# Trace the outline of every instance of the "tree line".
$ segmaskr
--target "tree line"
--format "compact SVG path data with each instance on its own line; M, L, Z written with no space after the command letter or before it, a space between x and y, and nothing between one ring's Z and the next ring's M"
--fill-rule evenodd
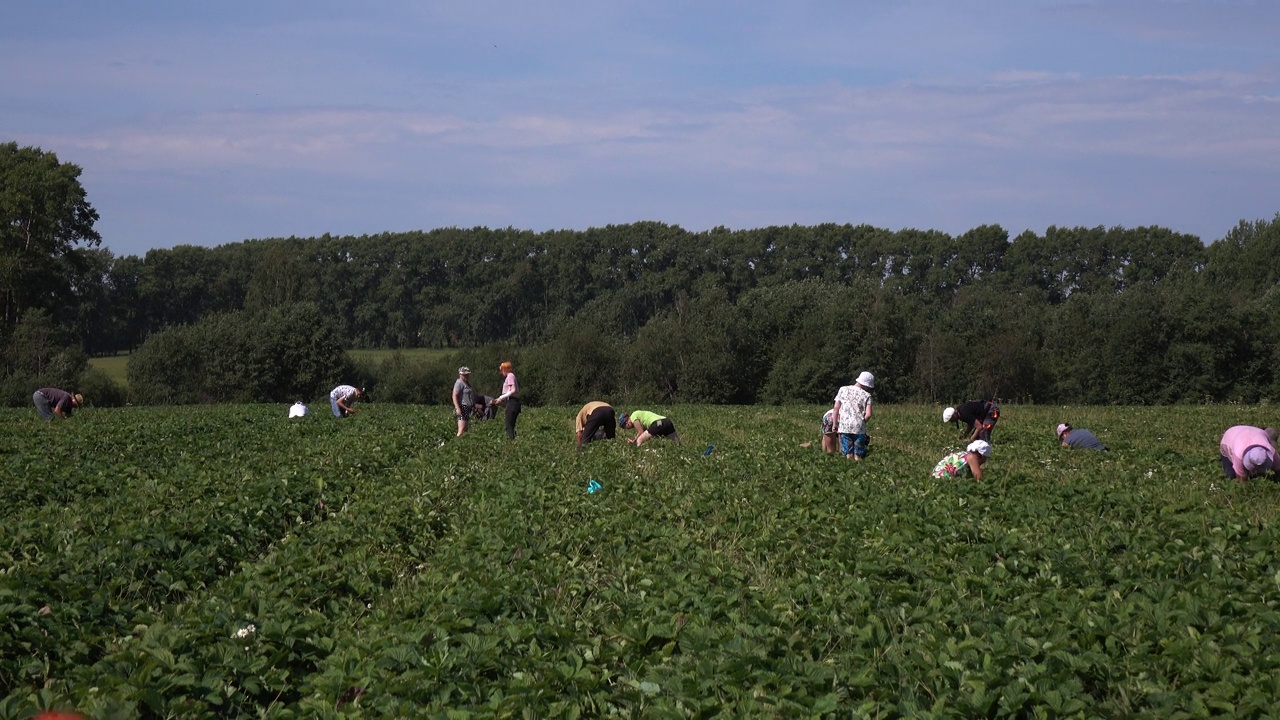
M25 367L18 351L35 326L24 313L36 312L82 355L135 351L145 358L185 357L170 334L198 326L249 335L267 316L300 318L336 339L305 340L327 348L435 348L455 350L457 358L518 358L527 395L543 403L573 403L600 396L657 402L825 402L863 368L874 372L880 401L947 401L983 396L1023 402L1090 403L1254 402L1280 396L1275 256L1280 249L1280 218L1241 222L1212 244L1162 227L1053 227L1012 237L998 225L981 226L955 236L937 231L833 224L692 232L660 221L546 232L476 227L360 236L248 240L209 248L182 245L119 258L100 248L83 204L78 238L51 243L34 256L60 280L53 287L29 288L14 222L5 217L0 273L13 284L5 295L6 369L11 375ZM447 354L433 366L398 359L382 368L330 367L415 400L433 401L442 390L413 388L452 374ZM6 181L3 197L22 194ZM167 342L165 353L146 349Z

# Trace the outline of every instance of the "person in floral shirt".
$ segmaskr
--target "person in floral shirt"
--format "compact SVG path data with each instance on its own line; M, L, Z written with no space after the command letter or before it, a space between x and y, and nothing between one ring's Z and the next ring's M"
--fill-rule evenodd
M822 417L821 424L821 429L822 437L821 441L823 451L829 453L835 453L838 447L838 434L834 407L826 411Z
M991 451L991 444L982 440L975 440L968 445L965 451L952 453L946 456L936 464L932 471L931 476L936 479L962 477L969 474L976 480L982 480L982 467L990 457Z
M834 400L834 413L837 422L840 442L840 451L846 458L861 460L866 456L869 443L869 436L865 431L865 424L872 417L873 411L871 392L875 383L874 377L870 372L862 371L853 385L841 387Z

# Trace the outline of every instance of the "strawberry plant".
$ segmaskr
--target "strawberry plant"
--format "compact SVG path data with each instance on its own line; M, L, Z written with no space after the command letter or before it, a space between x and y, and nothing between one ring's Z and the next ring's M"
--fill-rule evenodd
M498 423L481 423L460 439L440 408L370 404L357 418L286 420L282 408L263 406L86 410L69 422L49 424L16 410L0 412L0 519L0 717L70 706L92 717L261 715L275 717L702 715L775 716L1266 716L1280 687L1279 483L1223 481L1215 453L1222 428L1238 423L1270 424L1263 407L1005 408L983 480L931 480L928 469L959 440L931 407L878 406L870 456L859 464L817 450L818 407L681 407L672 409L685 444L598 442L575 451L568 408L526 408L517 442L507 442ZM1065 415L1094 430L1113 450L1103 453L1059 448L1052 428Z

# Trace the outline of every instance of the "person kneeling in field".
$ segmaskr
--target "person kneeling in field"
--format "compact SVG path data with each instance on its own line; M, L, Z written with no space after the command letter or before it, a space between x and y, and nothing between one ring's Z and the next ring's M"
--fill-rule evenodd
M1066 423L1062 423L1057 426L1056 430L1057 436L1061 443L1061 446L1076 449L1096 450L1107 451L1105 445L1090 431L1086 429L1077 429Z
M975 440L967 446L965 451L952 453L946 456L936 464L932 471L931 476L936 479L962 477L969 473L976 480L982 480L982 467L989 458L991 453L991 444L982 440Z
M1220 443L1220 460L1226 479L1238 478L1243 483L1247 478L1260 477L1269 473L1275 474L1280 467L1274 445L1279 434L1273 427L1265 429L1243 425L1230 427L1224 434Z
M679 443L680 438L671 421L665 417L649 411L635 410L629 414L625 412L618 415L618 427L625 429L634 429L637 433L635 439L627 438L628 443L633 441L638 447L653 437L665 437Z

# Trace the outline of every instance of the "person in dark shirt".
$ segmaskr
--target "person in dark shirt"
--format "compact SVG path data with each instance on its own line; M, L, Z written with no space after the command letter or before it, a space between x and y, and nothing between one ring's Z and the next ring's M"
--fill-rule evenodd
M495 400L497 399L492 396L483 395L477 397L475 401L475 408L473 414L473 418L477 420L493 420L496 416L496 407Z
M586 445L596 440L613 439L617 436L615 427L616 419L614 408L606 402L600 401L591 401L584 405L575 418L575 433L577 446L580 451Z
M1070 424L1062 423L1057 426L1056 431L1062 446L1075 449L1098 450L1107 450L1104 444L1090 430L1073 428Z
M943 413L943 422L966 423L965 435L969 441L980 439L991 443L992 430L999 418L999 407L993 402L985 400L974 400L962 404L957 407L947 407Z
M40 415L47 420L52 420L56 417L69 418L74 408L80 407L83 403L83 396L77 393L73 394L57 388L47 387L36 391L33 395L33 401Z

